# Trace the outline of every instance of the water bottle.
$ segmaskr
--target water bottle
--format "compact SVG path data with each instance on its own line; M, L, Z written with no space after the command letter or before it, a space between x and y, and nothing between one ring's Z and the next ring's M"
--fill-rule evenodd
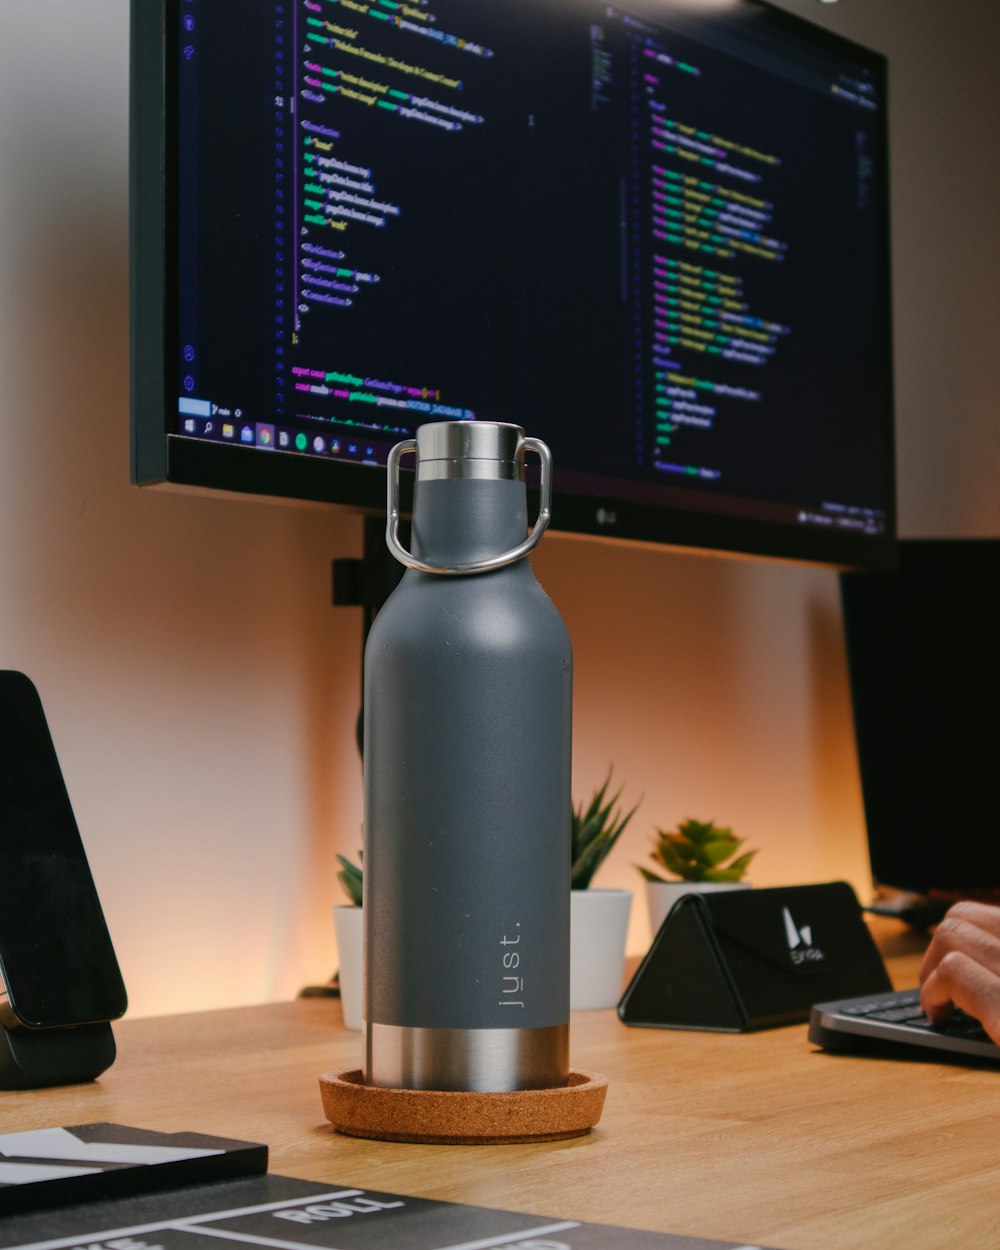
M552 462L547 448L515 425L491 422L442 422L421 426L416 438L395 446L389 457L388 546L408 570L375 619L365 650L365 835L364 862L365 964L365 1080L369 1085L414 1089L504 1091L565 1086L568 1070L572 655L567 630L525 559L548 523ZM399 457L414 450L417 458L411 553L398 540ZM523 466L529 449L542 461L541 508L529 536Z

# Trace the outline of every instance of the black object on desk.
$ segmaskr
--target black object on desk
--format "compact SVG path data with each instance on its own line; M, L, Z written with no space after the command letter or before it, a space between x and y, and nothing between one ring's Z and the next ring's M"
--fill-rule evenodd
M116 1050L109 1022L126 1011L126 992L40 699L32 682L22 672L0 671L0 1089L23 1089L93 1080L114 1061Z
M67 1127L54 1127L0 1134L0 1217L32 1212L51 1213L55 1208L131 1197L265 1173L269 1154L266 1145L193 1133L167 1133L103 1122Z
M445 1250L458 1246L521 1250L563 1247L567 1250L734 1250L765 1250L737 1242L668 1234L408 1196L331 1182L323 1184L268 1173L206 1185L197 1183L168 1191L118 1200L86 1203L59 1211L41 1212L0 1220L0 1248L11 1250L51 1250L55 1247L191 1247L221 1244L231 1250L257 1250L261 1247L311 1247L315 1250L414 1250Z
M111 1066L116 1056L116 1046L110 1023L101 1022L68 1029L34 1029L18 1026L0 1026L0 1089L33 1089L92 1081Z
M670 911L617 1007L622 1022L637 1026L738 1032L806 1021L814 1002L891 990L891 984L851 886L841 883L684 895Z

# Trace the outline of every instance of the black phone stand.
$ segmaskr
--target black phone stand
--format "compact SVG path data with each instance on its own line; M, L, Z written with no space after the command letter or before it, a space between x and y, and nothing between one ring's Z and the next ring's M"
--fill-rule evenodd
M67 1028L37 1029L0 1025L0 1089L11 1090L32 1089L93 1081L112 1064L116 1056L116 1046L110 1023L101 1022Z

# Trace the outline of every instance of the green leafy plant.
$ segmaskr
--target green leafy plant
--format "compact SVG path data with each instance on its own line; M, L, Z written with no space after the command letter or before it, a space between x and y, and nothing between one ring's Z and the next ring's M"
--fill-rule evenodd
M582 802L573 808L571 826L572 864L571 885L572 889L587 889L598 869L612 849L637 809L641 799L622 817L620 808L614 806L619 802L623 786L609 799L606 798L613 770L609 769L608 775L603 784L594 793L585 810Z
M737 882L741 880L749 864L757 852L753 849L731 860L746 840L734 835L730 827L716 826L714 821L703 822L690 818L679 824L676 831L657 830L655 846L649 858L676 877L686 881L719 882ZM639 866L640 872L647 881L664 882L666 878Z
M363 869L338 853L336 857L342 868L337 872L337 877L353 905L361 907L363 898ZM363 854L359 851L359 861L363 859Z

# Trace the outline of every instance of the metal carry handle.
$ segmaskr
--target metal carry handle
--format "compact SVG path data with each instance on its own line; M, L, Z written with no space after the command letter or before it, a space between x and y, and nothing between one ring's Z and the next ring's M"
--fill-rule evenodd
M537 544L548 525L551 517L552 459L549 449L545 443L535 438L524 438L524 449L536 452L541 462L540 507L534 527L522 543L500 555L462 565L436 565L418 559L402 546L398 538L399 516L399 462L404 454L417 451L416 439L400 442L391 449L387 461L387 513L386 542L391 553L400 562L409 568L426 573L450 576L489 572L513 564L529 553Z

